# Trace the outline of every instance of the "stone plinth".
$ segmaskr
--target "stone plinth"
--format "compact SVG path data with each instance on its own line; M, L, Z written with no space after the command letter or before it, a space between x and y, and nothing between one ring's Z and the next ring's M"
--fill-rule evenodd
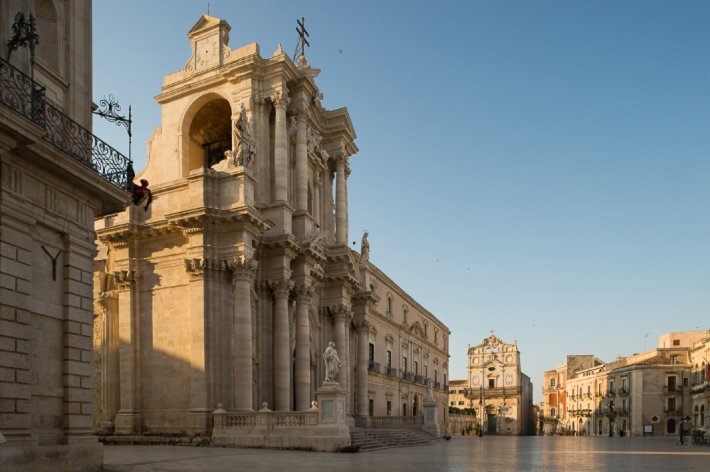
M438 416L438 405L436 401L432 399L426 399L424 402L424 424L423 429L433 434L438 437L441 433Z

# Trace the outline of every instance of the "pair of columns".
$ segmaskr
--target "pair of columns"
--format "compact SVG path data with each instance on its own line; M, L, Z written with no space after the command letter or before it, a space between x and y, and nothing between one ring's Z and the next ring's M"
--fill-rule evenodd
M271 98L275 109L275 128L274 157L275 162L274 173L274 196L276 201L288 201L288 139L287 110L290 100L285 90L279 92ZM300 211L308 211L308 181L307 110L301 110L296 117L295 195L295 210ZM346 154L342 150L335 159L336 169L336 242L347 245L348 235L348 219L347 178L349 171Z

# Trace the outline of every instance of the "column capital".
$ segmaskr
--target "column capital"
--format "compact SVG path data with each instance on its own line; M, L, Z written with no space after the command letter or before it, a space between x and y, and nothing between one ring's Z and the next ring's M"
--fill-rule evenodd
M359 334L365 334L369 332L370 326L370 322L366 320L360 320L355 323L355 325L356 329Z
M258 261L242 255L234 258L228 262L228 267L232 272L233 281L244 280L251 281L254 279L258 265Z
M135 284L138 279L137 273L135 269L126 270L116 271L113 274L114 280L119 290L128 290L133 288Z
M312 286L308 284L299 284L294 290L296 298L298 302L309 303L314 292L314 290Z
M204 278L206 267L205 259L195 258L190 259L184 259L185 270L189 275L191 281L196 280L200 280Z
M288 91L284 88L271 96L272 102L275 108L280 109L286 109L290 103L290 99L288 96Z
M350 319L352 315L350 308L343 304L339 304L341 305L337 305L329 307L329 311L333 317L337 321L346 321Z
M287 278L277 279L269 281L269 286L277 298L286 298L289 296L290 292L294 285L293 281Z

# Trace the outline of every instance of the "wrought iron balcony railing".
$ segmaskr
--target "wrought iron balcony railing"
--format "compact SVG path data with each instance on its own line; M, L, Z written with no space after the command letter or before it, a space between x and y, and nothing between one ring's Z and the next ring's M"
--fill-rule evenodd
M380 365L379 363L374 361L370 361L368 364L368 370L374 372L379 373L380 371Z
M0 102L45 130L42 138L58 149L96 172L110 182L121 188L127 189L133 178L132 161L73 120L47 101L44 87L0 57Z

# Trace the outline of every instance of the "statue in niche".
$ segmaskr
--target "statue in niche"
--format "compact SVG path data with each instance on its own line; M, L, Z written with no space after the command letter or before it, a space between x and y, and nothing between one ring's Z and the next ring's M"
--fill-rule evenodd
M325 383L336 383L335 378L342 364L338 356L337 350L335 348L335 343L331 341L325 351L323 357L325 362L326 370Z
M253 161L256 151L256 144L254 136L251 129L250 122L246 115L244 104L242 104L239 117L235 124L233 142L235 142L238 150L234 156L235 164L243 166L249 166Z
M361 264L368 263L369 259L370 246L368 240L368 233L369 232L365 231L362 237L361 242L360 257L359 261Z

